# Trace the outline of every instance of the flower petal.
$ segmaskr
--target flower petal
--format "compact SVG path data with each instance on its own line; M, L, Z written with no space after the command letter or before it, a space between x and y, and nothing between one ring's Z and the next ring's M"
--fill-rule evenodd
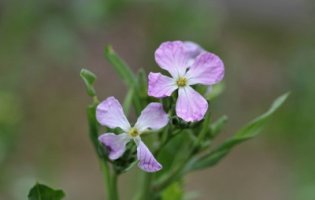
M153 130L157 130L162 128L167 125L169 119L163 108L162 104L158 103L150 103L141 113L135 125L139 131L140 133L144 131L149 129Z
M201 46L194 42L190 41L184 41L184 44L186 52L188 52L190 57L196 57L201 53L206 51L201 47Z
M129 130L130 126L130 125L124 113L121 105L118 100L113 97L108 97L107 99L102 102L97 106L96 113L96 117L99 123L106 126L110 128L114 128L119 127L123 129L123 130L127 132Z
M184 43L186 52L188 53L189 57L189 64L187 65L191 66L194 62L194 59L200 54L206 51L199 45L198 44L191 41L185 41Z
M180 41L173 41L169 42L163 42L155 52L155 59L159 66L163 69L167 70L174 78L178 78L178 76L183 76L188 66L188 62L189 58L188 54L186 53L184 43Z
M151 96L158 98L166 97L171 95L173 91L177 89L177 86L175 80L169 77L165 76L160 73L154 73L150 72L148 76L148 95Z
M200 121L204 116L208 108L208 104L206 100L197 92L192 88L190 86L186 86L188 87L180 88L176 105L176 112L177 116L188 122Z
M130 136L129 138L128 134L124 133L117 135L113 133L106 133L100 136L99 136L98 140L105 146L108 151L109 157L111 160L115 160L122 156L126 149L126 145L130 140Z
M140 138L136 138L135 141L137 145L137 157L139 161L138 166L143 170L147 172L154 172L159 171L162 167L162 166L154 157L150 151L147 147L141 140Z
M222 61L219 57L214 54L207 52L199 55L196 59L194 63L190 68L186 74L186 78L188 79L188 83L189 85L198 84L211 85L217 83L223 79L224 75L224 65Z

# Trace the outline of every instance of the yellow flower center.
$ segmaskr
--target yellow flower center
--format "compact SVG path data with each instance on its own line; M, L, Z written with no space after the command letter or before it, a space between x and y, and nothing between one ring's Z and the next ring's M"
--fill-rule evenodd
M178 87L182 87L186 86L187 82L187 79L184 77L179 77L177 81L176 80L176 85L177 83Z
M129 135L129 136L133 137L137 137L139 134L138 130L134 127L130 129L128 133Z

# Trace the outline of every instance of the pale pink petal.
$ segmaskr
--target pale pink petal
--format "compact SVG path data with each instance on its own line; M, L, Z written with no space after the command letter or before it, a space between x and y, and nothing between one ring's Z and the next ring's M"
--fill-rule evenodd
M160 73L154 73L150 72L148 76L148 95L151 96L158 98L166 97L171 95L173 91L177 89L176 81L172 78L165 76Z
M154 157L150 151L147 147L141 140L140 138L135 139L137 146L137 159L139 160L138 167L147 172L155 172L161 170L162 166Z
M167 114L164 110L162 104L158 103L150 103L141 113L135 125L136 128L141 132L148 130L157 130L162 128L167 125L169 119Z
M206 52L201 46L196 43L195 43L191 41L185 41L184 43L186 52L187 52L189 56L192 61L200 54L204 52Z
M222 61L219 57L214 54L207 52L208 53L203 53L198 56L195 61L193 65L191 66L186 74L186 78L188 79L188 83L189 85L198 84L211 85L219 82L223 79L224 75L224 65Z
M118 100L113 97L108 97L107 99L102 102L97 106L96 113L96 117L99 123L106 126L110 128L114 128L119 127L122 129L127 132L129 130L130 126L130 125L124 113L121 105Z
M117 135L113 133L106 133L102 135L97 139L106 147L109 155L109 157L111 160L115 160L122 156L126 149L126 145L130 140L130 136L129 138L128 134L124 133Z
M188 63L189 57L185 49L183 42L179 41L173 41L169 42L163 42L155 52L155 59L158 65L163 69L167 70L174 78L178 78L180 76L184 75L185 72L188 66Z
M189 86L182 88L179 89L178 97L176 105L176 112L177 116L188 122L200 121L204 116L208 108L208 104L206 100L197 92L192 88Z

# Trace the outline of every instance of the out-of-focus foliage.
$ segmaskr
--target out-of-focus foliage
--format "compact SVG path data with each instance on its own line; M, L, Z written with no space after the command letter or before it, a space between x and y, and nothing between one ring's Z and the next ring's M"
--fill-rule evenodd
M137 0L133 1L121 0L64 1L16 0L0 1L0 199L24 199L32 183L34 177L51 181L65 187L70 199L102 199L102 191L94 187L82 194L75 195L77 188L90 187L91 180L101 185L96 162L91 158L93 153L88 143L86 134L84 106L88 101L82 90L82 84L77 77L78 72L83 66L98 70L105 66L106 72L100 75L100 82L96 87L102 97L113 95L123 95L120 85L114 88L110 85L117 78L102 57L104 47L110 43L118 49L131 65L134 70L142 66L148 71L154 67L153 52L160 42L173 39L192 40L201 44L207 49L220 55L224 61L227 69L225 86L226 90L221 97L210 104L210 108L221 114L229 114L229 130L233 130L263 108L278 94L288 90L292 91L290 99L285 107L272 119L272 125L264 134L267 142L243 148L254 154L263 150L267 158L274 156L278 159L267 159L267 167L275 166L283 176L273 176L265 172L270 179L265 180L255 176L251 179L241 180L245 189L238 183L232 181L220 182L212 179L204 180L204 174L198 179L188 179L196 182L187 184L200 188L206 181L211 193L203 196L216 199L272 199L311 200L315 199L315 162L313 158L315 135L314 113L315 109L315 84L313 80L315 65L314 2L310 0L297 1L283 0L251 1L247 0L227 1L213 1L199 0L195 1ZM234 162L247 160L255 170L265 171L257 156L241 155L235 152ZM225 180L240 178L223 175L236 169L223 164L223 171L216 171ZM125 193L127 199L133 188L126 177ZM288 183L279 189L279 179L285 179L282 184ZM253 188L256 184L259 189L248 191L247 185ZM256 192L255 196L249 196L251 191ZM230 190L235 192L220 192Z

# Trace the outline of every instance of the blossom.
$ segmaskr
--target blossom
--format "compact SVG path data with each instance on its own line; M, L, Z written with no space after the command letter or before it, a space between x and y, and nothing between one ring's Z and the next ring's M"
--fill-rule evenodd
M178 89L178 98L176 104L176 112L177 116L188 122L200 121L204 116L208 108L208 103L204 98L204 97L194 90L191 86L196 84L211 85L218 83L224 78L224 65L221 59L216 55L212 53L204 51L200 46L194 43L190 43L178 41L163 42L155 52L155 59L158 65L163 69L168 71L172 77L165 76L160 73L149 73L148 78L148 95L158 98L170 96L174 91Z
M121 105L118 100L113 97L109 97L97 106L96 113L96 118L99 123L112 129L115 128L119 128L123 130L123 133L117 135L113 133L107 133L103 134L98 138L101 143L106 147L109 153L109 157L111 160L115 160L122 156L126 149L126 144L132 140L136 143L137 147L137 158L139 161L138 166L143 170L149 172L153 172L158 171L163 167L154 157L150 151L140 138L141 134L149 130L158 130L162 128L167 125L168 121L168 116L163 109L162 105L159 103L152 103L148 104L146 108L142 111L134 126L131 126L125 115Z

